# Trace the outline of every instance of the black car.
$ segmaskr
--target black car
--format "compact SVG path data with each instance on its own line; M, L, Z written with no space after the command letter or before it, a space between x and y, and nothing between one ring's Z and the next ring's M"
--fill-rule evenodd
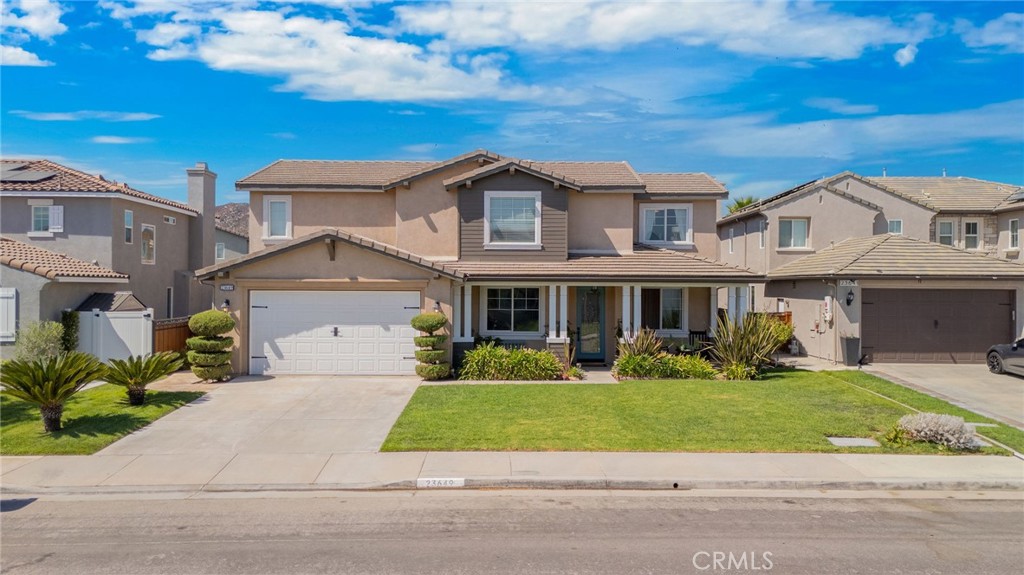
M1024 376L1024 337L1011 344L998 344L991 347L988 352L987 359L987 364L991 372L996 373L1011 373Z

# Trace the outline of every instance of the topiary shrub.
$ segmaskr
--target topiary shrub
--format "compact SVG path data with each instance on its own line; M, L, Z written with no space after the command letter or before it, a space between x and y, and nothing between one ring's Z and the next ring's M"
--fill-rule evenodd
M189 321L189 328L197 336L188 339L186 343L189 350L187 354L188 361L194 374L202 380L219 381L229 378L231 371L230 361L231 351L224 351L232 345L233 338L221 335L233 330L235 322L228 312L217 310L208 310L194 315Z
M447 317L437 312L421 313L413 318L410 323L413 328L428 335L415 337L414 342L418 347L423 348L414 352L419 363L416 367L416 373L425 380L435 380L444 378L449 376L451 372L451 365L444 361L447 356L447 351L439 348L448 339L443 335L434 335L435 332L444 328L448 321Z

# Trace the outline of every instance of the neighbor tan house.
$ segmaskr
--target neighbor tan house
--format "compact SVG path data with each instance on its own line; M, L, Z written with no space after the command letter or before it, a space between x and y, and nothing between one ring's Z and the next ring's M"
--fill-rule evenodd
M802 352L836 362L982 362L990 345L1012 341L1024 334L1024 271L1019 225L1024 218L1024 194L1019 186L960 177L864 177L848 172L809 182L763 200L719 220L720 260L766 275L769 281L752 287L754 310L790 311Z
M501 338L504 342L561 350L568 341L575 341L580 361L610 362L618 338L648 326L671 338L705 337L715 327L719 288L746 290L762 277L742 267L717 262L716 217L728 191L705 173L637 173L627 162L534 162L480 150L440 162L378 161L277 161L236 182L236 188L250 193L249 254L197 271L198 278L216 285L217 302L238 320L233 364L239 373L405 374L414 372L412 316L435 309L450 317L449 331L456 356L474 345L474 338ZM730 314L744 312L734 304Z

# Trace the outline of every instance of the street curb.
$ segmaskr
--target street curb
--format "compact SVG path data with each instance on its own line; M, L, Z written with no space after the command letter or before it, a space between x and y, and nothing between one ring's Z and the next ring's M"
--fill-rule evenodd
M122 486L71 486L67 487L3 486L0 492L5 498L12 495L105 494L245 493L274 492L379 491L446 491L496 489L664 491L733 490L920 491L1024 491L1024 480L954 480L888 479L855 481L798 479L739 480L603 479L573 479L497 478L466 478L464 487L417 488L415 480L373 483L277 484L257 484Z

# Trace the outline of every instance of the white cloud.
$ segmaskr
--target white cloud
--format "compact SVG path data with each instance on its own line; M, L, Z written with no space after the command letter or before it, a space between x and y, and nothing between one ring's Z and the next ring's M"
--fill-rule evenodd
M292 140L297 139L297 135L291 132L277 132L268 134L271 136L278 139L287 140Z
M127 137L103 135L105 136L96 136L90 139L91 143L102 144L123 145L130 144L134 144L151 142L152 138L138 137Z
M915 44L908 44L894 53L894 60L898 63L900 67L904 67L914 62L918 53L918 49Z
M37 55L15 46L0 45L0 65L7 66L32 66L36 67L53 66L52 62L40 59Z
M66 112L37 112L22 110L10 110L11 114L38 121L72 121L95 120L114 122L121 122L144 121L160 118L160 115L150 113L138 112L103 111L85 110Z
M423 157L430 157L439 150L440 144L434 143L423 143L419 144L415 144L403 146L401 149L407 153Z
M961 37L963 41L968 47L980 49L993 49L1000 51L1014 53L1024 53L1024 13L1007 13L990 21L979 27L964 19L958 19L955 24L954 29Z
M808 107L825 110L834 113L842 115L862 115L873 114L878 111L878 106L866 104L852 104L841 98L811 98L802 102Z
M576 2L492 2L418 3L394 8L400 27L410 33L442 37L450 44L467 48L514 47L527 51L566 49L615 50L652 41L668 41L690 46L712 45L728 52L769 57L838 60L857 58L866 50L892 44L916 43L934 35L936 26L931 15L922 15L909 22L898 23L886 17L860 16L832 11L829 5L801 2L649 2L637 3L585 0Z

